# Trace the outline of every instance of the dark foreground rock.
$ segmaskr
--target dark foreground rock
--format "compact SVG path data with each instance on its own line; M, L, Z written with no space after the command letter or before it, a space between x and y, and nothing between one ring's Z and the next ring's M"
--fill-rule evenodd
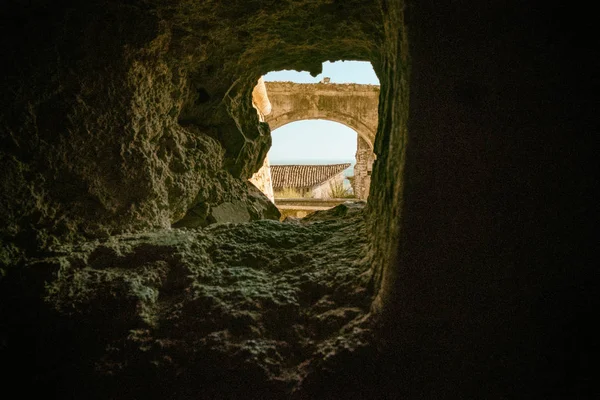
M288 223L267 220L236 224L215 224L203 229L174 229L116 236L109 239L53 248L51 254L31 260L0 281L1 337L1 356L11 367L14 377L24 377L27 384L21 387L23 394L33 387L44 387L52 397L113 399L156 398L164 399L277 398L311 398L322 386L323 380L339 379L342 386L355 378L346 375L354 363L362 369L360 358L373 357L367 315L371 299L366 289L366 241L363 214L355 206L346 217Z

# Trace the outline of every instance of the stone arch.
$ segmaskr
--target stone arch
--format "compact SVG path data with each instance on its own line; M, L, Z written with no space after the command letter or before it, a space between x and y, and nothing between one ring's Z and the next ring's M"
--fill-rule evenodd
M281 116L276 120L271 120L267 119L272 132L273 131L286 125L296 122L310 120L324 120L339 123L355 131L359 137L363 139L368 145L371 150L373 150L376 131L372 131L368 126L349 115L345 114L328 112L326 113L312 113L307 115L307 113L303 111L292 111Z
M373 151L378 122L379 85L316 83L318 84L300 84L289 82L265 82L266 88L271 106L271 112L265 117L265 121L270 125L272 131L283 126L296 121L321 119L341 123L357 132L357 145L354 186L355 194L362 199L367 199L369 191L371 170L376 156Z
M321 113L314 113L315 115L308 115L303 111L294 111L283 115L275 121L270 122L270 126L272 131L292 123L307 120L324 120L339 123L351 129L357 133L357 144L355 156L356 162L354 169L354 176L353 189L355 194L358 198L367 200L370 186L372 167L376 157L374 153L374 142L376 131L372 131L368 126L347 114Z

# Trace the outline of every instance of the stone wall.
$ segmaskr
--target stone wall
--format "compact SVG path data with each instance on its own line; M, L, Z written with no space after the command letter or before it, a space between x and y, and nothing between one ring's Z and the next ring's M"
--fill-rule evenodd
M320 83L306 84L287 82L265 82L272 107L272 111L266 119L272 130L294 121L310 119L325 119L341 123L353 129L367 141L373 145L377 131L379 94L380 90L378 85Z
M371 146L361 137L361 136L357 136L357 140L356 163L354 167L354 178L353 187L355 196L359 199L366 200L369 194L373 164L375 160L375 155Z
M266 86L271 100L272 112L265 118L272 130L292 122L309 119L324 119L341 123L357 131L357 145L355 177L356 196L361 199L367 199L370 185L370 174L374 158L373 147L377 130L378 118L379 89L378 85L320 83L316 84L303 84L288 82L267 82Z

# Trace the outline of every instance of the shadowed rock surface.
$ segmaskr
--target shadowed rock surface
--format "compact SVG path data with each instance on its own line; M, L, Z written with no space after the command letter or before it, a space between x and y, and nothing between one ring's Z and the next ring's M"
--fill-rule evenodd
M302 220L286 223L265 220L239 224L216 224L204 229L178 229L119 235L107 239L54 247L41 259L30 259L21 269L22 275L1 281L0 309L4 326L10 332L1 339L18 352L4 352L3 360L11 365L14 376L22 376L26 384L55 388L56 393L72 393L77 398L169 398L173 399L272 398L310 398L310 390L320 390L325 372L356 388L355 376L347 376L343 371L363 353L373 354L368 313L370 301L366 286L368 269L363 204L347 205L312 215L314 221ZM26 304L28 298L36 299L36 306L21 314L14 304ZM29 341L38 329L47 332L47 337ZM32 312L41 317L35 322L29 319Z
M595 320L596 229L597 121L596 93L595 48L591 13L563 2L393 0L89 0L4 0L0 17L0 43L3 71L0 78L0 346L2 397L42 390L44 398L155 399L183 398L416 399L599 399L592 370L594 339L586 324ZM260 76L273 70L294 69L320 73L322 61L370 60L381 82L371 185L363 223L350 207L331 210L341 221L320 214L304 221L242 221L277 217L273 209L246 181L263 163L271 141L269 125L260 122L250 96Z

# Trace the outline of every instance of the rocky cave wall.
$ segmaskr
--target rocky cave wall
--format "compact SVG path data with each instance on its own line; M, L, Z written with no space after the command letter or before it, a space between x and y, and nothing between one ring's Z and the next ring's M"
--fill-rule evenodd
M27 394L41 382L52 394L91 398L196 398L198 390L210 398L284 398L294 391L296 398L312 398L324 389L333 397L351 381L368 391L377 387L355 377L362 372L353 355L356 351L372 361L378 352L369 350L367 319L371 298L365 284L373 252L369 253L363 209L341 206L332 211L335 222L320 221L319 215L305 223L244 222L280 216L264 196L246 180L260 168L270 145L270 128L260 120L250 98L259 77L269 71L290 68L319 73L323 60L369 60L378 71L387 32L382 29L389 12L387 1L161 1L9 2L2 15L2 44L7 61L0 112L0 240L0 356L12 365L7 381L24 380ZM338 384L323 386L332 374L342 377Z
M372 59L382 38L378 25L382 17L379 2L248 2L136 1L125 4L114 1L92 1L82 5L67 1L52 4L39 1L31 3L10 2L3 14L3 47L7 62L3 79L2 117L1 192L2 237L9 242L30 243L33 248L50 244L55 237L94 237L155 227L167 227L188 215L197 220L205 217L210 206L233 200L247 201L245 184L240 183L259 169L271 143L268 125L259 122L249 96L260 75L269 71L287 68L305 69L317 74L323 61L341 59Z
M499 1L485 3L416 1L404 5L395 1L134 1L8 2L1 17L5 69L0 116L0 206L2 250L2 311L21 324L3 318L1 326L19 346L8 349L18 378L33 368L29 360L43 356L44 382L52 392L59 383L66 394L81 375L78 355L98 356L105 371L124 374L114 387L119 398L158 395L147 382L172 382L161 390L180 390L174 398L196 398L201 389L197 375L218 361L225 375L207 377L240 396L250 386L257 399L266 387L286 398L288 381L263 379L266 371L279 369L285 362L276 361L282 347L305 368L318 364L297 398L336 398L345 388L347 397L362 383L362 398L578 398L586 398L590 385L581 315L592 318L586 254L590 224L581 224L587 205L584 201L594 185L586 163L591 143L586 109L576 94L583 64L560 64L586 52L586 43L565 28L573 14L547 3L540 9ZM378 133L366 225L369 243L343 242L359 225L334 222L322 225L345 235L327 235L319 227L260 221L255 225L216 226L205 231L160 230L180 221L206 223L211 207L240 201L260 211L260 202L243 181L260 167L269 145L269 128L260 122L249 97L258 78L268 71L289 68L319 72L322 61L342 59L371 60L381 81ZM271 275L304 262L310 248L300 247L293 258L260 259L263 250L322 242L326 238L339 242L339 258L322 247L309 265L317 271L340 260L348 270L343 282L367 278L376 297L370 311L379 317L377 352L363 345L360 334L350 341L326 336L369 308L363 291L327 286L339 275L334 269L328 279L294 270L279 281ZM234 331L222 335L274 335L264 347L255 338L241 344L218 335L196 338L193 329L225 323ZM42 302L54 299L54 306L75 307L45 332L51 314L37 312ZM247 310L230 309L212 280L235 283L231 291ZM309 321L326 340L315 347L290 321ZM249 294L249 270L224 268L234 262L267 269L255 273L256 290ZM345 289L356 295L344 308L330 309ZM342 257L349 248L353 259L367 260L372 274ZM299 312L294 290L312 309L306 316ZM71 240L81 236L102 239L71 248ZM17 262L23 248L39 258ZM220 275L205 275L204 267L214 263ZM152 315L178 335L161 332ZM63 246L44 259L47 244ZM309 362L302 362L303 351L315 351ZM269 285L288 288L276 297ZM241 375L257 386L230 380ZM78 320L78 312L103 318ZM45 278L63 276L45 289ZM342 336L362 328L351 324ZM282 337L276 326L290 327ZM156 371L135 367L156 364ZM227 320L210 320L221 313ZM165 294L156 304L157 290ZM313 395L327 389L329 396Z
M274 193L273 189L270 165L268 157L265 158L263 165L256 173L254 173L250 180L261 192L265 194L270 201L274 203Z
M386 322L379 331L382 341L393 344L390 359L400 360L389 368L397 373L400 398L593 398L599 393L588 372L593 362L589 355L591 333L588 326L594 290L587 279L593 271L592 228L589 218L594 181L591 177L594 123L591 82L597 81L589 63L591 19L585 18L579 11L558 2L531 3L527 2L411 1L404 10L410 57L410 84L403 83L403 66L391 54L405 43L388 41L391 48L384 53L385 76L394 77L382 92L373 181L369 202L391 213L373 216L381 238L388 234L391 251L397 251L393 267L382 269L382 283L374 308L380 308ZM391 98L403 98L409 88L408 109L399 107ZM401 215L399 231L385 215ZM403 118L407 118L407 130L403 131ZM398 23L385 29L398 29ZM377 254L390 254L382 248Z

